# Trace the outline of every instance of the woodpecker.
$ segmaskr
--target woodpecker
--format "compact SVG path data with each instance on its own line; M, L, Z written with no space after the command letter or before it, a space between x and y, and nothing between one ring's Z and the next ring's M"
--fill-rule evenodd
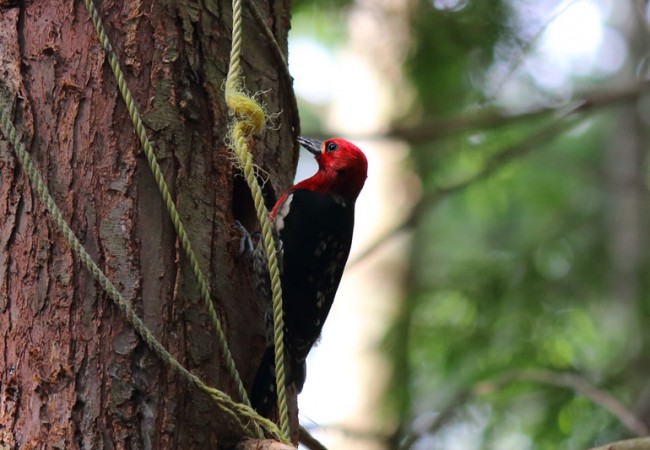
M318 338L331 307L349 255L353 235L355 202L367 178L367 160L363 152L353 144L340 138L329 139L323 142L299 136L298 142L315 157L319 168L315 175L294 185L281 196L272 209L269 216L276 241L283 293L285 360L286 385L293 384L299 393L302 389L306 376L305 359ZM267 347L251 390L251 405L263 416L269 416L276 404L274 351L271 306L267 315ZM255 252L255 269L258 279L258 287L270 301L270 283L262 246L259 242Z

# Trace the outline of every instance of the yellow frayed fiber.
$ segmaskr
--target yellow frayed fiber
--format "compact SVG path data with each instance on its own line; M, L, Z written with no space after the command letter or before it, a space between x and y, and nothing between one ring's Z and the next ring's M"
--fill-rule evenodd
M232 124L232 127L239 127L245 136L250 136L253 134L258 133L264 130L266 122L266 115L262 106L253 99L240 90L226 88L226 102L232 113L234 113L238 120Z

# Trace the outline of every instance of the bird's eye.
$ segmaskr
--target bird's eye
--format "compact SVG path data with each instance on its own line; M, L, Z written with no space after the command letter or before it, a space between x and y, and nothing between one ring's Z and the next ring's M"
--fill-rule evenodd
M332 152L336 150L337 150L338 146L337 144L333 142L329 142L326 146L326 151L328 152Z

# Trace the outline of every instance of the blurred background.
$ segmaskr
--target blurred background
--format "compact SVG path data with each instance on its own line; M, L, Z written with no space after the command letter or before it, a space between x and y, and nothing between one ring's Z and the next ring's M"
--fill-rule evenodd
M330 449L583 449L647 433L650 422L650 308L648 297L647 137L650 126L650 29L646 2L633 0L294 0L289 62L300 106L303 134L314 137L342 136L355 141L369 157L369 178L357 205L353 252L320 345L311 352L306 388L300 396L301 422ZM296 178L303 179L316 171L312 158L303 157Z

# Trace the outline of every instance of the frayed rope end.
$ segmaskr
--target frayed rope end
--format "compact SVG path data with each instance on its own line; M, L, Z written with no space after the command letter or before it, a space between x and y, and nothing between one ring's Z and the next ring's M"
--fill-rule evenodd
M265 129L266 121L266 115L263 107L253 98L243 92L236 89L226 89L225 97L227 105L236 118L235 125L239 124L243 133L248 136L260 132Z

